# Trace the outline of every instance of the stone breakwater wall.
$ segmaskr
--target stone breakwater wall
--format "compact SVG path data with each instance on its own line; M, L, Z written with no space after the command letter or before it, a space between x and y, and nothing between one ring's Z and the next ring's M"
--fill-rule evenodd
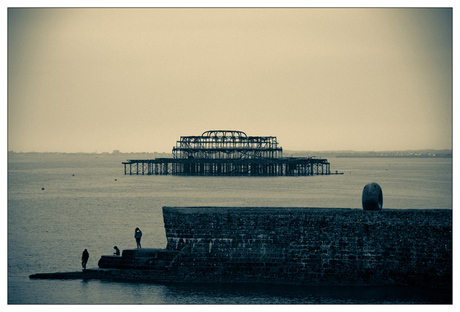
M164 222L167 240L167 249L180 251L168 268L170 276L185 282L254 282L302 285L357 285L414 284L448 288L452 288L452 211L443 209L420 210L416 209L386 209L379 211L365 211L361 209L335 208L214 207L163 207Z

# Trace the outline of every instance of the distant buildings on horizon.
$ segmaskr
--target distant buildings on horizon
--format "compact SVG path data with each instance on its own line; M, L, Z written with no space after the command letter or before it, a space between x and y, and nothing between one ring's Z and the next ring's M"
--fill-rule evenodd
M452 150L445 149L443 150L426 149L424 150L382 151L299 151L283 150L283 157L310 157L314 156L319 157L395 157L438 158L452 158ZM113 150L112 153L104 152L96 153L98 152L72 152L68 153L64 152L22 152L8 151L8 154L44 154L67 155L103 155L112 156L135 157L139 158L140 157L148 159L151 158L172 158L172 153L146 152L122 152L119 150Z
M390 151L322 151L318 152L312 151L284 151L284 153L291 153L288 155L295 157L300 157L307 154L313 156L341 157L421 157L428 158L432 157L443 158L452 158L452 150L445 149L443 150L426 149L424 150L412 150Z

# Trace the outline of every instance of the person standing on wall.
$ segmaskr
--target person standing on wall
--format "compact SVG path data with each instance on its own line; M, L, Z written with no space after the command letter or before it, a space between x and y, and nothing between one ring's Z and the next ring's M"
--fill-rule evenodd
M82 254L82 259L81 257L82 263L82 268L85 269L86 269L86 265L89 258L89 252L85 249Z
M137 228L136 227L134 236L136 240L137 248L140 249L141 247L141 243L140 243L142 235L141 229Z

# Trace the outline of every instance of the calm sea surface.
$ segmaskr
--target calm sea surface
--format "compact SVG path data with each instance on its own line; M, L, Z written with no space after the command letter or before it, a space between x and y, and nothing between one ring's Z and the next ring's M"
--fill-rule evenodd
M169 285L71 280L30 280L28 275L41 272L76 271L81 269L80 260L82 251L87 248L90 254L88 268L96 267L101 255L112 254L115 244L122 250L137 247L132 234L137 226L143 231L142 246L150 248L164 248L166 243L161 206L217 206L332 207L361 208L362 189L367 183L377 182L383 189L383 207L397 209L420 208L452 208L452 159L380 158L330 158L331 172L340 171L343 175L303 177L222 177L124 176L122 162L127 158L113 155L48 155L14 154L8 158L8 303L14 304L257 304L440 303L451 300L450 292L400 287L297 287L202 285Z

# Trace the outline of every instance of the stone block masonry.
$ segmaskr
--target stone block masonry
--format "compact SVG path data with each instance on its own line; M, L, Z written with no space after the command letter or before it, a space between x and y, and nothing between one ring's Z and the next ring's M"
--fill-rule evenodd
M361 209L335 208L218 207L163 207L164 222L167 240L167 249L180 251L169 266L169 273L179 280L191 282L245 282L302 285L383 285L390 284L409 285L413 284L446 288L452 288L452 211L443 209L386 209L379 211L365 211Z

